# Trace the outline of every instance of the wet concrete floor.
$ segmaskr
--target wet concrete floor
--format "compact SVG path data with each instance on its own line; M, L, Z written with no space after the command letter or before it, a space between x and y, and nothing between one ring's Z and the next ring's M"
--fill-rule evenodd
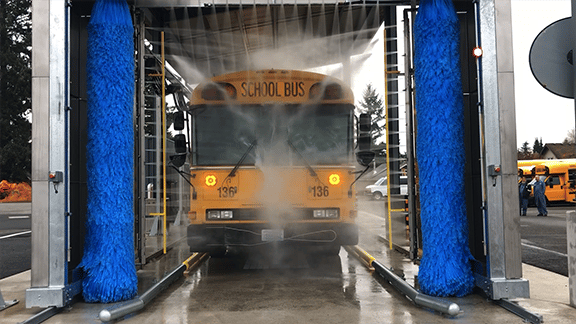
M301 253L276 255L263 259L248 257L212 258L176 281L143 310L115 321L119 323L248 323L252 324L265 323L524 323L523 319L496 305L477 294L465 297L448 299L460 305L461 313L453 317L418 307L379 276L370 271L342 248L337 256L306 256ZM531 267L525 267L525 275L529 276L532 298L515 301L528 310L543 315L545 323L568 323L576 320L576 310L568 305L567 289L567 278ZM409 284L413 285L419 268L401 253L390 249L377 238L383 225L378 216L362 211L358 219L362 231L360 246L386 266L393 268L395 272L404 276ZM19 323L39 312L39 308L25 309L24 291L30 284L29 271L0 281L0 288L5 299L19 299L20 303L0 313L0 323ZM190 255L185 240L174 240L167 255L151 262L138 272L140 294L177 266ZM114 307L114 304L90 304L78 301L44 323L101 323L97 315L103 309Z
M378 276L372 274L342 248L338 256L307 258L304 265L293 265L289 268L270 263L267 269L245 269L246 260L239 258L210 259L196 270L181 278L161 294L140 313L130 315L118 322L127 323L362 323L499 323L503 322L522 323L521 319L476 295L453 300L459 304L463 312L455 317L450 317L414 306L411 302ZM44 323L101 323L97 316L101 310L112 306L79 302ZM21 305L6 310L2 323L16 323L24 320L35 311L26 309ZM151 268L140 272L141 286L151 285L153 279L169 270L158 263ZM411 269L404 269L407 275Z

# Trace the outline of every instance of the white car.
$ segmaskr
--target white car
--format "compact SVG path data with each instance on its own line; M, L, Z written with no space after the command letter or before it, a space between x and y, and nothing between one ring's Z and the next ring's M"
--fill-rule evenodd
M366 188L366 193L372 196L378 200L383 198L387 196L387 177L383 177L378 180L372 185L368 185ZM407 176L400 176L400 195L404 196L408 195L408 191Z

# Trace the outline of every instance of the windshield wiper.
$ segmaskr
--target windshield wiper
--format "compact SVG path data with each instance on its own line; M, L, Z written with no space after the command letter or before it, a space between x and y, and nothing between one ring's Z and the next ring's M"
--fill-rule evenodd
M299 151L292 143L290 140L287 140L288 143L292 150L297 153L297 154L302 160L309 171L312 177L317 177L317 175L313 168L311 166Z
M234 177L239 167L240 166L251 151L257 144L257 140L254 140L250 145L247 150L243 155L240 160L239 160L231 171L226 178L233 177Z

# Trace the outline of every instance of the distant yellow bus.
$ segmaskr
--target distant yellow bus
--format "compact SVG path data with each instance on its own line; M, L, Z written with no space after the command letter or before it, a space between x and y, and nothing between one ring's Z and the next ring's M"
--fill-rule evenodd
M191 251L206 252L220 255L230 250L271 245L291 246L307 250L336 253L342 245L353 245L358 243L358 229L354 222L356 216L354 183L354 103L352 90L340 81L317 73L285 70L260 70L237 72L215 77L195 87L188 104L188 115L191 120L190 163L191 200L187 238Z
M518 160L518 175L527 177L528 181L535 176L543 177L546 185L545 195L548 202L564 202L575 203L576 191L576 159L567 159L563 160Z

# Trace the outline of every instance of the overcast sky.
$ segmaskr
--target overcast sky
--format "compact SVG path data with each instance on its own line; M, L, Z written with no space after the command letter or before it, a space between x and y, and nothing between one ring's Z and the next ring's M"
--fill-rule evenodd
M529 64L529 53L532 43L537 35L546 27L557 20L571 16L571 0L511 0L514 62L517 134L517 148L527 141L531 148L536 137L542 138L543 143L560 143L566 138L569 130L575 128L574 100L561 97L553 94L538 84L531 72Z

